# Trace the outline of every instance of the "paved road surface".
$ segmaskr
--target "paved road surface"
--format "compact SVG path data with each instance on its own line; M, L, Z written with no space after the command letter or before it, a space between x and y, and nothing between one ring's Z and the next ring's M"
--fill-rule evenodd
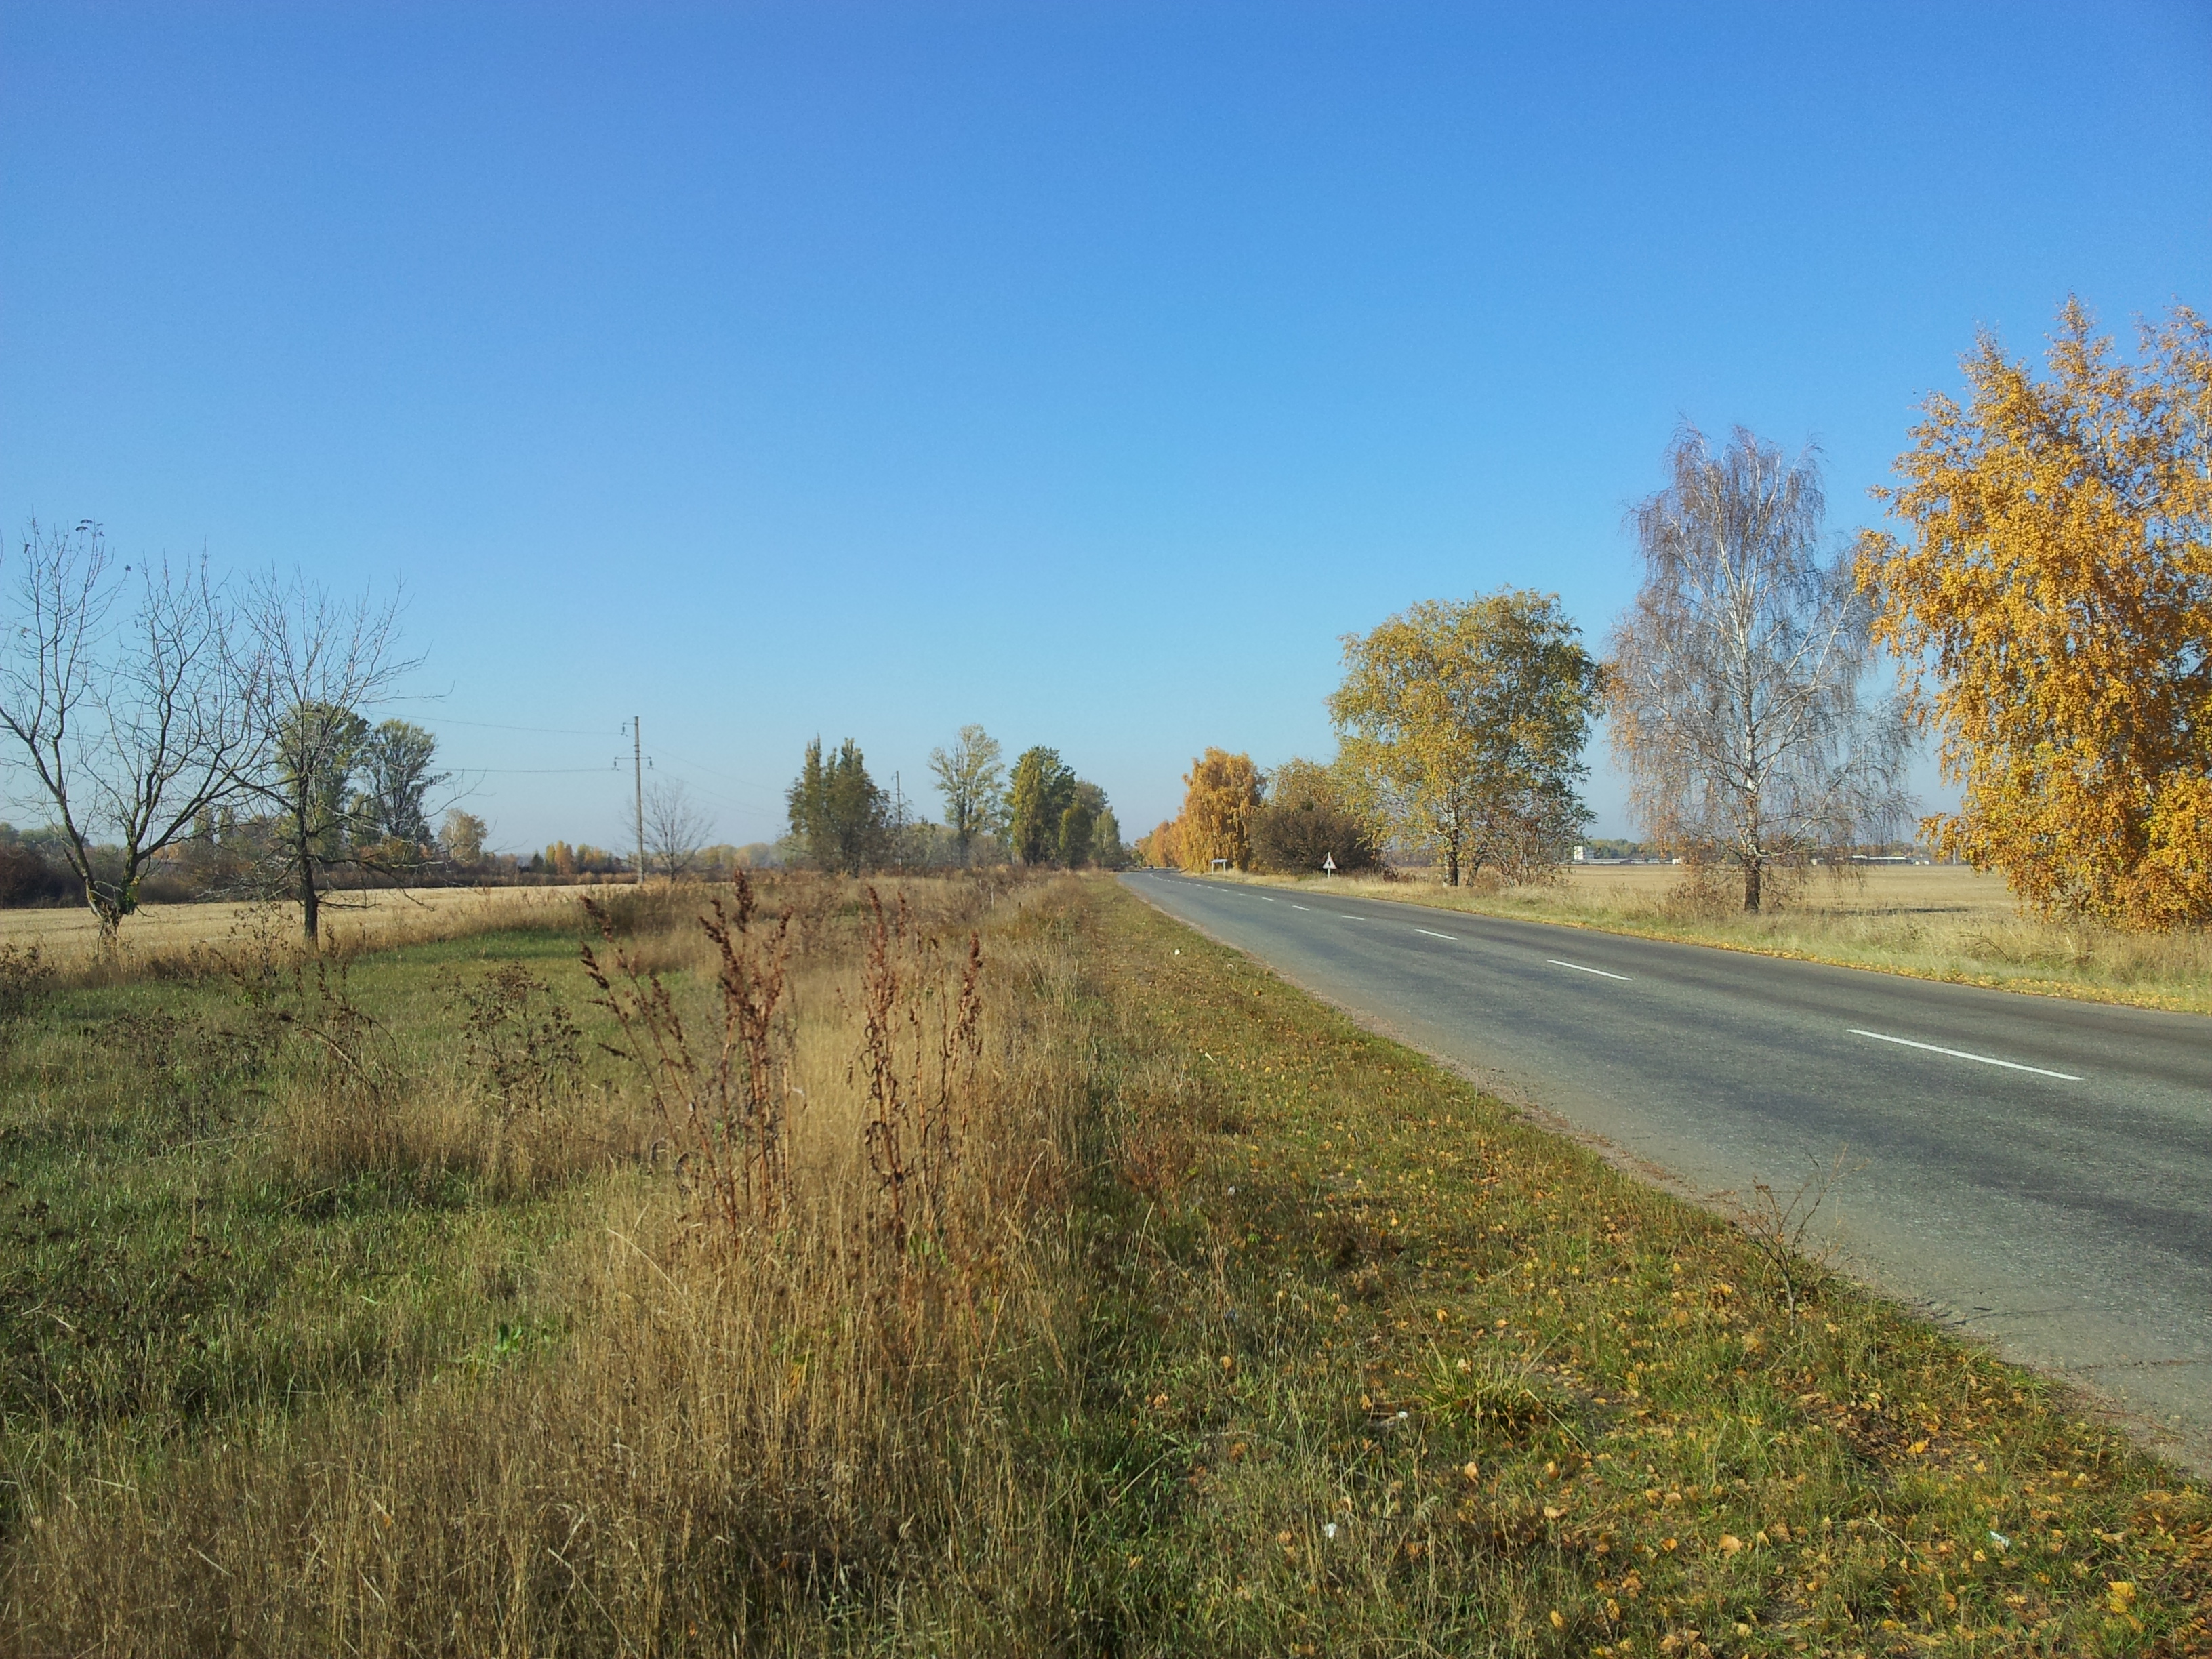
M1787 1197L1845 1147L1852 1170L1820 1212L1852 1271L2026 1362L2074 1376L2113 1400L2170 1453L2212 1470L2212 1018L2035 997L1410 905L1146 872L1124 878L1134 891L1386 1032L1658 1168L1692 1193L1744 1193L1763 1180Z

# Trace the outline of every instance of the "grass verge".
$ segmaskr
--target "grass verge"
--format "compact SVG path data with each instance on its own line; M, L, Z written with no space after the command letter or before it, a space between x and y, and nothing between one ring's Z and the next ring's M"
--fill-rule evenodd
M1188 1067L1186 1095L1131 1104L1115 1287L1127 1468L1146 1471L1114 1516L1121 1595L1150 1651L1599 1654L2184 1654L2212 1647L2212 1509L2203 1491L2092 1421L2055 1387L1956 1341L1842 1280L1793 1268L1791 1284L1742 1232L1625 1176L1404 1049L1363 1032L1253 964L1151 912L1121 905L1101 920L1104 976L1130 1004L1126 1018Z

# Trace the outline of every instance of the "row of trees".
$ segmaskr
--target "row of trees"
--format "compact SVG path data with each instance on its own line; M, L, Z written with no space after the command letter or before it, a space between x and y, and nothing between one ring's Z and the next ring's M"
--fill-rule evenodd
M1236 868L1355 869L1376 861L1377 846L1393 844L1435 854L1451 884L1486 866L1515 881L1550 867L1578 837L1590 815L1577 793L1601 675L1554 596L1510 588L1471 602L1425 602L1345 642L1346 676L1328 704L1340 747L1331 765L1295 760L1265 780L1248 757L1210 749L1187 777L1183 812L1145 841L1148 861L1199 870L1221 860Z
M1900 777L1913 738L1933 732L1942 775L1960 791L1959 809L1921 819L1920 835L1936 851L2001 873L2031 912L2144 929L2212 921L2212 328L2186 307L2140 325L2134 361L2122 357L2078 301L2069 299L2047 349L2045 377L1985 333L1963 361L1969 401L1931 396L1896 467L1903 483L1875 490L1899 528L1863 530L1850 546L1824 556L1817 456L1786 459L1744 431L1720 451L1686 431L1669 452L1673 482L1633 514L1646 575L1635 606L1613 631L1607 699L1611 740L1648 835L1685 853L1741 866L1747 908L1759 908L1762 875L1846 840L1884 838L1910 805ZM1899 671L1895 696L1868 697L1864 684L1882 651Z
M945 805L945 819L963 863L995 850L1024 865L1117 868L1127 862L1116 817L1102 787L1078 776L1054 748L1036 745L1018 756L1009 775L1002 765L1003 748L982 726L963 726L951 749L933 749L929 763Z
M1685 426L1667 451L1668 482L1631 512L1644 579L1597 661L1553 596L1510 589L1468 603L1423 603L1345 642L1346 679L1328 702L1340 749L1329 768L1284 768L1308 798L1345 813L1375 841L1436 855L1451 882L1485 866L1514 880L1551 869L1588 823L1581 755L1599 713L1647 839L1668 855L1738 873L1746 909L1759 910L1772 877L1891 836L1912 806L1903 777L1916 735L1932 731L1960 808L1920 822L1936 849L2001 872L2032 910L2155 928L2212 920L2212 329L2185 307L2141 329L2136 361L2123 360L2077 301L2068 302L2042 379L1985 336L1965 361L1971 401L1931 397L1885 501L1904 533L1869 530L1844 547L1827 541L1818 452L1790 456L1740 428L1722 445ZM1267 782L1247 757L1210 749L1188 775L1184 811L1139 844L1146 861L1193 867L1262 863ZM1893 691L1875 686L1885 648L1900 672ZM1310 846L1287 861L1313 867Z
M195 861L234 871L243 890L287 892L301 904L306 936L318 936L320 889L332 869L347 865L400 872L447 855L429 830L428 799L448 777L434 769L435 738L404 720L373 726L360 711L384 699L417 661L400 647L398 599L336 599L302 580L265 574L228 586L212 580L205 564L118 566L95 523L60 529L31 525L18 546L7 628L0 638L0 729L50 815L43 842L61 861L111 945L158 866ZM469 823L447 823L466 842Z
M1139 840L1133 849L1138 861L1148 866L1205 871L1218 861L1240 869L1295 874L1325 869L1350 872L1372 867L1381 858L1373 828L1354 806L1345 769L1296 758L1267 774L1256 768L1249 755L1210 748L1192 763L1182 811Z
M908 820L901 799L873 781L859 746L851 739L828 751L818 738L808 745L799 775L787 793L791 854L815 867L854 872L888 866L969 865L1012 860L1030 866L1118 867L1127 861L1115 817L1101 787L1077 776L1054 749L1040 746L1025 750L1007 771L1000 744L979 725L963 726L952 746L932 750L929 763L945 806L942 827Z

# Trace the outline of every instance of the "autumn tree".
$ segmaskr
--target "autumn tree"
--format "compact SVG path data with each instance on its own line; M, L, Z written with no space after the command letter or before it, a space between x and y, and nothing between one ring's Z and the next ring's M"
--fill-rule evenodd
M1002 822L1006 809L1006 786L1000 744L979 725L963 726L952 750L933 749L928 762L945 805L945 823L951 831L963 865L969 860L973 842L976 836L994 831Z
M879 860L890 833L890 803L885 793L869 776L861 751L850 738L826 756L818 737L807 747L801 773L787 793L790 830L816 868L857 873Z
M447 811L438 832L438 842L448 861L464 867L474 867L483 860L488 829L483 820L457 807Z
M1631 515L1644 570L1638 598L1611 633L1607 704L1612 752L1631 779L1631 806L1650 837L1693 863L1740 870L1744 910L1759 911L1769 878L1884 832L1908 803L1900 782L1910 738L1898 704L1863 695L1872 656L1871 609L1856 589L1849 555L1823 556L1824 495L1815 453L1792 459L1741 428L1717 452L1696 428L1684 427L1667 452L1671 483L1638 505Z
M1487 864L1514 881L1548 871L1589 820L1578 791L1600 673L1554 595L1507 588L1467 602L1425 601L1389 618L1368 635L1345 636L1346 678L1328 705L1340 737L1341 766L1368 817L1384 833L1441 854L1449 885Z
M1131 848L1136 861L1142 867L1152 869L1182 869L1183 865L1180 830L1176 820L1166 820L1156 826L1154 830L1139 837Z
M1183 868L1196 871L1210 869L1214 860L1224 860L1232 869L1248 870L1251 864L1251 826L1264 794L1263 778L1249 755L1211 747L1194 761L1192 770L1184 778L1186 794L1182 811L1176 820L1178 848Z
M1346 872L1371 867L1379 860L1369 823L1346 802L1346 790L1333 768L1295 757L1270 772L1265 800L1255 817L1252 833L1254 868L1279 873L1307 873L1329 867Z
M140 884L159 860L191 839L217 806L235 796L258 752L252 659L240 653L231 611L201 566L145 565L137 574L117 569L97 525L50 530L33 522L17 548L7 628L0 630L0 724L45 799L54 831L52 844L80 884L104 949L113 945L122 921L138 908Z
M1037 866L1051 863L1061 854L1066 814L1075 803L1076 777L1054 749L1039 746L1024 751L1014 766L1007 796L1009 836L1015 856L1024 865Z
M2063 307L2043 380L1985 333L1964 359L1970 402L1931 396L1899 466L1903 485L1875 492L1906 528L1905 537L1870 531L1859 542L1857 578L1875 605L1875 633L1901 660L1914 720L1939 732L1942 775L1961 789L1959 811L1927 819L1923 829L1940 849L1999 872L2034 913L2078 915L2131 927L2161 927L2212 920L2212 328L2186 307L2140 328L2138 361L2120 358L2076 299Z

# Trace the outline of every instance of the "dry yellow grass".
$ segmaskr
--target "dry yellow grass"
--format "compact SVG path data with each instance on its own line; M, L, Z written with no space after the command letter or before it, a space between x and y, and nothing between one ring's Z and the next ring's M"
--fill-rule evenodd
M1982 926L2008 924L2017 919L2017 908L2002 877L1961 866L1872 866L1837 882L1815 877L1798 895L1783 899L1781 908L1788 912L1843 915L1918 916ZM1575 903L1624 909L1661 906L1681 883L1681 868L1662 865L1581 866L1565 870L1563 889Z
M635 1068L615 1066L599 1090L574 1079L568 1128L602 1153L555 1159L566 1239L526 1270L529 1315L472 1352L370 1366L365 1382L336 1363L285 1401L200 1425L84 1431L64 1419L23 1437L1 1484L21 1516L0 1516L0 1651L179 1655L238 1651L486 1654L838 1649L840 1622L864 1607L916 1648L983 1653L1049 1648L1063 1626L1064 1539L1047 1515L1054 1498L1020 1468L1017 1395L1054 1387L1079 1314L1065 1218L1098 1017L1079 1008L1069 884L1006 902L1001 883L907 882L879 913L853 883L787 881L744 948L755 966L775 956L775 922L790 919L791 992L771 1041L791 1171L776 1207L732 1222L716 1211L705 1158L683 1124L646 1110ZM383 1040L339 1006L349 994L314 975L283 1007L289 1028L330 1039L271 1089L266 1170L313 1195L416 1191L433 1205L456 1170L499 1177L498 1104L454 1066L373 1062ZM669 1000L617 969L613 996L640 993L659 1042L713 1053L723 1004L703 973L722 961L680 917L705 900L696 890L643 896L644 924L601 954L676 975ZM959 986L968 927L988 941L974 1045L941 1066L931 1036ZM934 1161L906 1145L907 1187L889 1191L885 1131L912 1127L897 1108L934 1088L949 1113ZM872 1071L871 1019L891 1066Z
M1372 877L1335 879L1350 891L1468 912L1571 925L2002 988L2199 1012L2212 1012L2212 939L2200 929L2158 933L2124 933L2091 923L2044 923L2021 916L2001 877L1954 866L1875 866L1832 878L1817 872L1792 890L1771 888L1765 909L1747 916L1725 879L1702 891L1689 884L1681 867L1654 865L1568 868L1552 884L1517 887L1473 884L1453 890L1422 872L1389 883ZM1243 879L1293 885L1316 878L1253 876Z
M553 913L572 913L578 898L609 889L579 886L523 889L408 889L331 894L323 900L325 941L342 947L379 948L513 926L528 927ZM298 933L298 908L284 903L197 902L148 905L124 921L119 938L120 976L188 956L195 948L222 945L247 930L264 928L279 936ZM48 963L65 975L92 964L96 954L99 931L92 915L83 908L0 909L0 946L38 947Z

